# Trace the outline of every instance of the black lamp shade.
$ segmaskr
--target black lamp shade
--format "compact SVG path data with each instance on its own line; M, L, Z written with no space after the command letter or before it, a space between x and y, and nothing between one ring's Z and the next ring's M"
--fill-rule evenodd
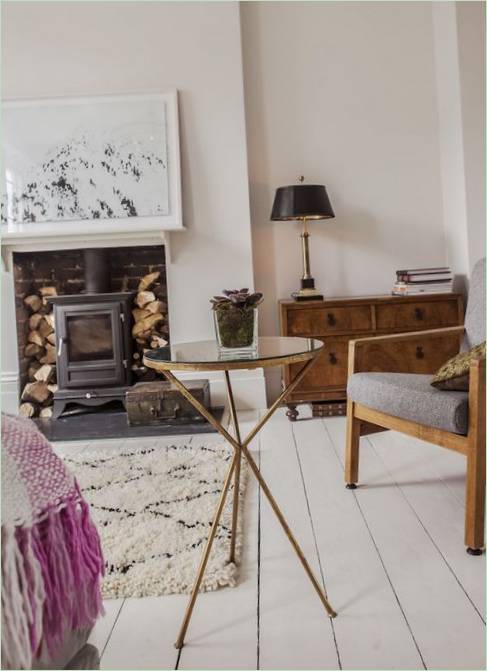
M306 218L311 219L319 219L334 218L334 214L324 185L318 185L300 184L291 186L279 187L276 192L271 214L271 220L276 221L294 220Z

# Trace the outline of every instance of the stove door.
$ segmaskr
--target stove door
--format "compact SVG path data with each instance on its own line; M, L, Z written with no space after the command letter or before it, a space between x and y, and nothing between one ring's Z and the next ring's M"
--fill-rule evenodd
M95 387L123 385L126 379L126 363L123 344L123 328L122 320L124 316L119 302L110 302L88 305L55 305L57 343L57 367L59 388Z

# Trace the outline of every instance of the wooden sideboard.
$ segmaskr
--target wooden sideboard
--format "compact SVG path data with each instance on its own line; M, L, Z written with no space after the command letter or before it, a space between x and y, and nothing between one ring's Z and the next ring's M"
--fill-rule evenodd
M351 339L401 332L426 330L463 324L464 314L462 294L449 293L411 296L381 296L346 298L327 298L321 301L280 300L280 315L281 335L312 337L325 341L325 347L317 362L288 398L288 418L294 421L298 415L296 407L298 403L313 403L313 415L318 416L345 414L348 358L348 344ZM458 338L440 336L432 340L423 339L418 335L417 339L400 344L393 342L377 351L377 362L371 354L370 370L386 370L393 372L406 372L427 373L433 372L449 358L458 352ZM302 364L283 367L283 384L287 384L296 375Z

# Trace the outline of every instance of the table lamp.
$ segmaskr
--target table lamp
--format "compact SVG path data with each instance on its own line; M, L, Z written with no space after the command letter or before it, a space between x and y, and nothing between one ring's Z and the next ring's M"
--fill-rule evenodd
M324 296L315 289L315 283L310 271L309 248L309 233L307 227L307 220L318 220L331 218L335 216L328 197L325 186L321 185L303 184L304 177L299 177L300 184L277 188L271 214L271 221L283 221L298 220L303 222L303 227L301 235L303 264L303 274L301 280L301 289L293 293L292 297L297 300L322 300Z

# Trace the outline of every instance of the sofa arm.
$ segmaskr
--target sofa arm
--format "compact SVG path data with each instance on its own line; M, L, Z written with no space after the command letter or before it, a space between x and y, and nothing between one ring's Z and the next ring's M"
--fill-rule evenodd
M458 353L464 331L464 325L452 327L379 336L356 339L349 342L348 375L358 372L396 372L419 373L433 373L449 358Z

